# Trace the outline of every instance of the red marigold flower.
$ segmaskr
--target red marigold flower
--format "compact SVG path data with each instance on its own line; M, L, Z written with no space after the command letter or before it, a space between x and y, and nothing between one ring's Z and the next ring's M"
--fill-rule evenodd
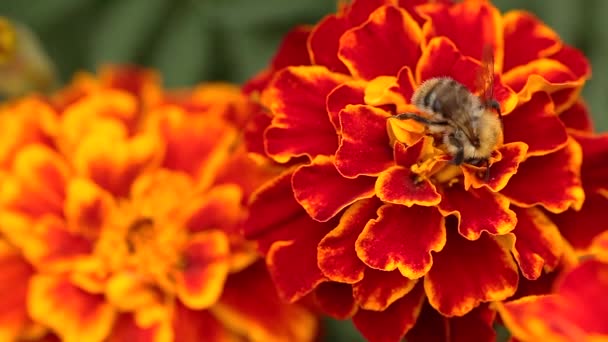
M98 78L82 74L73 83L51 98L31 96L5 104L0 115L0 264L0 341L55 336L66 341L232 341L236 339L252 341L310 341L316 336L317 320L307 309L281 302L253 244L243 239L240 226L247 214L246 199L257 186L276 172L248 158L239 129L255 108L234 85L209 84L176 93L163 91L155 73L131 67L105 69Z
M430 322L443 322L452 327L444 333L453 337L474 333L492 340L495 313L486 303L505 300L515 294L521 278L532 281L555 269L565 257L575 258L560 232L562 215L584 215L585 190L602 188L607 178L591 169L607 160L598 158L608 147L606 138L592 134L589 116L578 95L590 72L588 62L578 50L563 43L556 33L528 12L516 11L502 14L488 2L356 0L310 28L298 28L287 35L269 68L244 86L246 92L257 93L268 112L257 117L248 134L251 151L287 167L283 173L257 190L249 201L252 214L246 225L246 236L257 241L265 256L272 277L282 297L292 302L311 294L326 313L338 318L351 318L364 336L373 341L396 341L402 338L423 340ZM476 83L488 46L494 57L494 81L492 90L502 112L504 140L489 158L489 179L484 179L484 168L467 162L456 166L440 137L429 134L424 125L412 120L390 119L392 115L420 110L410 103L411 96L426 79L449 76L480 96ZM595 191L604 200L607 192Z
M514 337L521 341L551 340L556 341L598 341L608 339L608 328L605 323L606 312L608 312L608 303L605 294L608 290L608 232L604 232L594 239L592 258L586 260L576 267L566 272L556 284L554 293L546 295L532 295L496 305L503 321Z

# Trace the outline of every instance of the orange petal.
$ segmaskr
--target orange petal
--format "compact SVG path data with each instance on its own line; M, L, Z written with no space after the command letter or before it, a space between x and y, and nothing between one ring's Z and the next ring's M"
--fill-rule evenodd
M484 302L503 300L514 294L518 283L518 274L517 267L509 251L494 238L488 234L482 234L480 238L474 241L468 240L459 235L453 227L448 227L448 240L444 249L434 256L434 265L424 279L424 285L430 304L444 316L463 316ZM458 286L454 286L454 279L459 279Z
M383 271L366 268L364 278L360 281L352 285L352 294L357 304L364 310L379 311L384 311L393 303L412 291L418 280L413 280L405 277L398 271Z
M180 300L187 306L194 309L200 309L207 308L215 303L219 298L222 292L229 269L229 246L227 238L224 232L213 230L193 234L185 248L183 256L183 268L175 273L175 278L177 290L177 294Z
M373 342L387 342L400 341L403 337L414 325L421 311L424 298L424 292L422 286L417 286L408 294L395 302L384 311L376 311L360 310L353 318L353 322L357 328L368 341Z
M111 305L107 303L102 295L90 294L76 287L65 279L58 278L48 275L38 274L31 279L28 297L28 310L33 319L48 326L65 341L100 341L107 337L111 330L116 314Z
M198 341L221 342L238 342L240 337L232 331L209 310L193 310L186 307L180 303L177 303L174 311L172 323L173 333L173 341Z
M526 157L527 147L526 143L517 142L513 142L501 146L498 151L502 154L502 159L492 164L490 170L490 175L487 184L483 178L479 176L478 168L463 164L461 167L464 177L464 186L466 190L471 186L478 188L484 186L495 192L502 190L507 185L509 181L518 171L520 164Z
M26 307L26 299L29 280L34 271L29 263L28 263L20 256L18 251L4 241L0 239L0 268L2 271L0 274L0 340L5 341L9 341L18 340L18 338L23 332L29 322L29 316Z
M220 229L227 232L234 233L238 233L237 225L241 222L244 217L245 212L242 203L242 191L237 185L231 184L222 184L224 185L215 186L199 198L194 199L185 205L184 212L186 219L184 225L191 232L197 232L210 229Z
M111 195L89 180L81 178L77 178L70 181L67 188L67 197L65 201L64 208L66 219L69 229L76 231L85 236L94 237L99 233L107 219L111 210L115 204Z
M346 31L340 38L340 45L338 53L340 59L347 67L353 76L368 79L372 79L378 76L385 75L396 76L400 69L405 66L413 67L420 56L419 48L421 37L421 32L418 25L407 12L396 7L390 6L382 6L370 14L368 20L362 25ZM383 63L374 63L377 59L382 59ZM389 50L391 53L382 53Z
M330 219L343 209L356 201L374 196L374 187L375 179L371 177L361 176L353 179L345 178L339 173L331 158L319 156L314 158L311 164L300 166L294 173L292 180L292 185L295 198L313 219L324 222Z
M395 166L383 172L378 178L376 185L376 191L378 198L385 202L390 203L404 205L410 207L414 205L429 206L437 205L441 200L441 196L437 191L434 185L429 180L425 179L418 180L416 175L406 168L399 166Z
M143 342L166 341L171 338L159 323L146 326L143 326L137 322L135 315L125 313L120 315L119 315L113 327L110 335L107 340L107 342L111 342L134 341ZM208 330L211 327L205 326Z
M342 128L339 115L342 110L346 108L347 105L351 105L366 104L364 99L367 82L363 81L351 81L339 85L331 91L327 98L327 110L329 114L331 123L337 131L341 132Z
M357 254L362 261L370 267L381 270L390 271L397 269L407 278L416 279L426 274L432 266L433 260L430 251L441 251L446 242L445 222L438 210L432 207L415 206L409 207L391 204L386 204L378 210L378 219L370 220L361 233L356 243Z

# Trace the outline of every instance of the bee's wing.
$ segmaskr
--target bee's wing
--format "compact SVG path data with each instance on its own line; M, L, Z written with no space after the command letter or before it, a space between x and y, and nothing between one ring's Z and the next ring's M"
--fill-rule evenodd
M492 46L488 44L484 46L482 59L481 64L476 80L476 88L480 95L482 101L487 107L494 99L494 62Z

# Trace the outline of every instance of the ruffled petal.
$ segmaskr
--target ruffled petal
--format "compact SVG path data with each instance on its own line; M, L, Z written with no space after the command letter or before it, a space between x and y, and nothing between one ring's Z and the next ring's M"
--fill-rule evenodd
M367 82L361 81L351 81L340 85L330 92L327 98L327 108L332 124L337 131L342 132L339 113L348 105L366 104L364 99L365 93L365 89Z
M16 341L29 322L29 316L26 307L26 299L29 280L34 271L30 264L25 261L14 248L4 241L0 239L0 268L2 271L0 274L0 340L5 341Z
M292 178L292 184L295 198L313 219L320 221L326 221L330 219L343 209L358 200L374 196L374 189L375 179L371 177L361 176L353 179L345 178L338 172L331 158L318 156L308 165L303 165L296 170Z
M440 251L444 247L446 239L445 226L445 220L438 210L432 207L415 206L411 207L390 204L386 204L378 210L378 219L369 221L356 241L356 249L358 257L369 267L390 272L397 269L407 278L414 279L421 277L427 273L433 264L433 259L430 251Z
M138 323L134 314L129 314L125 313L118 316L113 327L110 335L107 340L109 342L136 341L145 342L162 341L171 337L166 335L167 333L162 329L163 327L159 324L152 324L144 326ZM207 328L212 331L212 325ZM201 313L203 317L205 315Z
M358 257L355 248L355 243L361 232L369 220L377 218L376 210L383 204L376 198L372 198L359 201L351 206L342 214L338 226L327 234L319 243L317 256L319 261L319 267L329 279L338 282L349 283L355 283L359 281L363 278L366 266Z
M559 151L543 156L529 158L519 166L517 173L511 179L508 184L502 191L511 201L519 206L528 207L540 205L549 211L555 213L562 212L569 208L580 209L585 195L582 188L580 178L580 170L583 156L580 145L570 137L568 144ZM530 186L534 186L534 191L530 191Z
M484 231L494 235L502 235L507 233L514 229L517 222L516 213L509 209L510 201L500 194L496 194L485 188L464 190L461 186L455 185L450 187L444 187L441 201L439 208L443 215L454 214L458 220L458 231L464 237L470 240L477 240ZM483 215L478 214L483 211Z
M406 333L410 330L416 321L421 311L424 298L424 292L421 286L417 286L408 294L395 302L383 311L378 311L360 310L353 318L353 322L357 328L368 341L373 342L392 342L401 340Z
M477 188L486 187L495 192L501 191L507 185L509 181L518 171L519 165L526 157L528 147L525 143L517 142L513 142L501 146L498 150L501 154L501 159L491 165L489 178L486 183L483 174L480 175L479 168L470 165L464 164L461 167L464 177L464 184L466 190L472 187Z
M306 155L311 158L317 155L333 155L338 147L338 137L334 128L330 122L326 107L326 99L328 95L336 86L349 80L347 76L330 72L327 68L316 66L302 66L298 67L289 67L279 72L262 95L261 102L275 114L271 124L265 131L265 145L267 153L276 161L284 163L295 157Z
M581 99L580 99L567 109L559 114L559 118L567 128L572 129L578 130L586 132L593 132L594 128L592 118L587 106Z
M234 274L229 277L219 302L214 306L212 311L219 320L233 331L251 341L287 341L302 342L312 340L316 334L318 322L312 314L302 307L285 303L278 297L262 263L258 263L241 272Z
M581 175L584 187L589 192L601 192L608 195L608 177L605 176L608 174L608 134L592 134L575 132L571 132L571 136L574 137L581 146L583 155L583 162L581 171Z
M455 229L449 229L448 241L444 249L434 256L434 263L424 280L424 285L430 304L444 316L463 316L484 302L503 300L514 294L517 288L518 280L518 274L517 267L509 251L490 235L484 233L475 241L469 241L458 234ZM454 286L454 279L458 279L458 286Z
M198 341L221 342L231 342L236 341L237 337L209 310L193 310L177 302L172 319L173 341Z
M28 297L28 311L33 319L48 326L63 340L69 342L92 341L100 341L107 337L111 330L116 314L111 305L105 301L103 295L91 294L84 291L70 283L65 279L58 278L48 275L38 274L31 278Z
M194 309L201 309L206 308L214 304L221 295L229 269L229 245L228 240L224 232L213 230L195 233L188 242L182 256L182 264L178 272L175 273L176 288L179 299L187 306Z
M331 316L336 319L347 319L352 317L358 309L358 306L353 297L353 287L349 284L339 283L331 281L330 282L320 283L313 294L314 303L321 309L323 313Z
M226 232L234 233L233 232L244 217L244 210L242 207L242 191L239 186L232 184L224 184L211 188L208 192L196 199L191 201L185 205L184 212L185 219L184 226L191 232L197 232L212 229L220 229Z
M338 54L339 42L341 35L350 27L346 18L333 15L328 15L319 22L312 31L308 41L309 53L314 64L324 66L333 72L347 74L348 70L344 63L339 59Z
M528 12L517 10L506 13L503 17L504 33L505 44L504 49L505 53L503 71L506 72L517 66L524 65L534 60L546 57L558 51L562 46L560 39L558 34L543 23L539 19Z
M78 178L70 181L67 188L67 195L64 206L65 216L70 229L90 238L96 237L101 230L115 204L110 193L105 191L95 184L86 179Z
M379 311L385 310L393 303L409 293L413 289L418 280L413 280L405 277L398 271L383 271L367 268L363 279L352 286L352 294L357 304L364 310Z
M559 117L555 115L554 108L551 98L545 93L539 92L534 94L529 102L520 105L504 119L504 128L505 142L515 142L520 141L528 144L527 156L537 156L551 153L565 146L568 142L568 135L564 126ZM521 129L521 127L534 127L534 131ZM535 134L535 132L544 132L541 134Z
M346 66L353 76L368 79L383 75L390 75L395 76L403 66L414 66L420 55L419 47L421 39L421 31L418 25L407 12L396 7L390 6L383 6L370 14L368 20L362 25L347 31L341 36L338 54L340 59ZM382 58L382 63L374 63L378 58Z
M379 175L376 184L376 193L379 198L385 202L403 205L410 207L414 205L429 206L437 205L441 200L441 196L437 191L434 185L427 179L418 179L416 175L408 169L400 166L393 166Z
M349 105L339 113L342 135L339 148L336 153L335 162L337 168L340 173L346 177L352 178L362 175L367 175L374 176L385 170L393 164L393 158L392 151L386 129L388 113L380 109L364 105Z
M519 208L515 208L518 220L517 226L513 232L516 238L513 251L513 255L518 264L523 275L530 280L534 280L539 278L543 270L549 272L554 270L558 265L564 249L563 241L557 226L540 210L536 208L523 209Z

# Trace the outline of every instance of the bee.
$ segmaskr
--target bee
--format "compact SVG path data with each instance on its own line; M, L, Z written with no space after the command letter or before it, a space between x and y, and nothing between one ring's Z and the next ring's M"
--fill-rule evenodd
M493 97L494 75L493 57L490 49L485 49L481 68L477 76L477 84L481 89L480 96L474 94L464 85L450 77L437 77L426 80L414 92L410 102L427 115L412 113L403 113L397 114L391 117L402 120L411 119L426 125L428 134L442 137L442 141L448 154L452 156L452 163L458 165L465 163L486 166L485 179L489 180L489 159L493 150L503 143L503 132L502 117L499 102Z

